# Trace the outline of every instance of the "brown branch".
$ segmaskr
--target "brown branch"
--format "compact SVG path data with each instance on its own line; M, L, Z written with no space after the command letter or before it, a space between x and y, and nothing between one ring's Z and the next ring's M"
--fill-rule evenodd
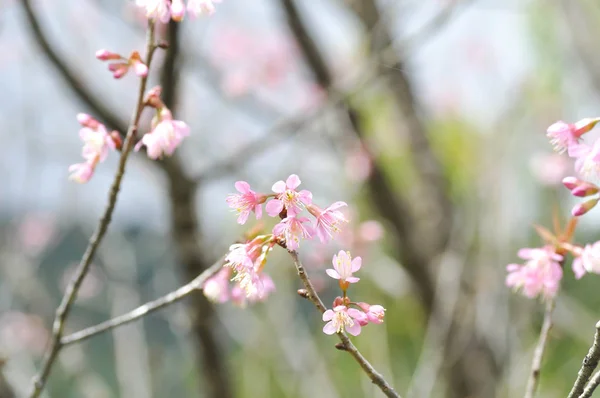
M30 0L21 0L23 6L30 30L34 39L46 56L69 86L81 101L87 105L93 113L95 118L99 120L109 128L123 133L127 128L127 124L113 113L109 108L105 107L103 103L97 99L93 93L86 88L86 83L81 80L74 72L72 68L65 62L63 57L56 52L47 39L47 35L43 32L37 17L31 5Z
M400 396L379 372L378 373L375 369L353 344L350 340L346 333L342 331L337 334L341 342L340 348L347 352L352 356L375 385L377 385L386 396L392 398L400 398ZM300 260L297 251L288 251L294 262L298 275L305 286L306 292L303 296L312 302L319 311L323 313L327 310L311 282Z
M171 210L171 231L173 241L185 280L192 279L206 270L211 264L202 252L199 245L201 238L201 227L196 214L196 196L199 186L198 182L188 176L184 169L179 156L176 155L159 163L166 174L169 184L169 195ZM201 294L190 295L191 302L188 308L192 326L191 331L197 350L197 358L201 361L200 376L204 378L204 385L207 390L207 396L215 398L233 398L233 386L219 340L217 328L218 322L213 305ZM161 85L163 89L162 99L175 116L177 112L177 103L179 82L176 61L179 56L179 45L180 25L171 21L169 27L169 46L161 74Z
M109 193L108 203L103 215L100 220L97 228L90 240L87 248L73 276L69 282L62 300L56 312L50 345L43 360L39 373L34 377L29 397L34 398L41 394L59 352L62 347L61 340L66 321L81 285L88 271L89 267L110 223L117 199L125 169L126 163L133 146L141 114L144 107L143 100L147 82L147 77L141 78L135 107L122 149L117 171ZM145 64L150 67L153 54L156 48L154 41L154 24L151 20L148 25L146 55Z
M594 337L594 341L587 354L584 358L576 380L567 398L577 398L584 394L584 389L593 372L596 368L600 360L600 321L595 324L596 329ZM590 397L595 387L595 385L590 392ZM595 374L594 378L598 378L599 376Z
M540 373L541 369L541 365L547 344L550 331L552 327L552 315L555 305L555 301L552 297L547 303L540 335L535 349L531 367L530 375L529 376L524 397L527 398L534 398L539 382Z
M204 271L190 282L167 294L159 298L144 304L122 315L118 316L106 321L71 334L62 338L60 343L64 346L83 341L94 336L127 324L137 320L153 312L180 301L191 294L200 289L205 281L219 271L223 265L223 257L209 268Z

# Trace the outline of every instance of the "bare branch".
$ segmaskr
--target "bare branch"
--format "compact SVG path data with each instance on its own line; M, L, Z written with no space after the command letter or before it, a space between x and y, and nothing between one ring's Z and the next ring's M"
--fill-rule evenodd
M555 301L552 297L546 304L546 308L538 342L535 349L533 359L524 397L527 398L534 398L538 386L541 367L541 365L549 337L549 333L552 327L552 316L555 305Z
M124 314L90 327L84 329L64 337L60 340L63 346L82 341L115 328L125 325L141 318L149 314L179 301L191 294L200 289L205 281L219 271L223 265L223 257L209 268L204 271L197 277L190 282L167 294L155 300L146 303Z
M583 393L578 397L581 398L590 398L595 390L598 386L600 383L600 371L599 371L594 374L594 375L587 386L586 387Z
M584 358L576 380L567 398L577 398L584 395L584 386L585 387L593 372L597 367L600 360L600 321L595 324L596 329L593 344ZM600 376L597 374L593 376L596 381L596 385L592 387L590 381L590 386L588 386L591 390L587 396L590 396L600 381ZM585 391L588 391L587 387Z
M336 345L336 348L346 351L354 358L374 384L377 385L386 396L392 398L400 398L400 396L384 378L381 374L377 372L374 368L352 343L344 331L337 333L342 345ZM300 260L297 251L288 251L294 262L298 274L306 289L306 293L301 296L310 300L321 313L324 313L327 309L318 295L307 274Z
M118 117L100 101L86 88L86 84L75 74L73 70L54 49L46 38L47 35L43 32L37 17L31 5L30 0L23 0L22 3L28 23L30 29L34 39L68 85L79 98L83 102L93 111L95 117L108 127L123 133L127 128L127 124Z
M144 105L143 101L147 83L147 77L141 78L135 107L123 146L116 174L109 193L108 203L103 215L100 220L97 228L90 240L87 248L73 276L69 282L62 300L56 312L56 316L54 321L51 342L43 360L40 371L33 379L29 397L35 398L40 395L45 385L53 365L62 346L61 341L67 317L76 298L80 287L87 273L92 260L105 234L110 223L117 199L125 169L126 163L133 146L139 122ZM154 22L149 20L148 24L146 54L145 64L150 67L156 46L154 42Z

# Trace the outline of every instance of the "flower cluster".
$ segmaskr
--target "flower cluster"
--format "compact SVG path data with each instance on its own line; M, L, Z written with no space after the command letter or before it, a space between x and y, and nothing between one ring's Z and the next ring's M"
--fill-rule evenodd
M94 173L96 166L107 158L109 149L119 149L121 145L121 139L118 132L114 131L109 134L105 126L89 115L81 113L77 115L78 122L82 125L82 129L79 131L79 135L84 143L82 150L82 156L85 161L81 163L71 165L68 170L71 174L69 178L79 183L85 183L89 181Z
M278 181L272 187L273 194L265 194L254 192L246 181L238 181L235 185L238 193L229 195L226 199L227 204L238 213L238 223L243 224L248 220L250 213L254 212L258 220L263 216L262 204L270 217L278 217L282 220L274 226L271 234L254 236L243 243L231 245L225 260L225 265L217 274L206 280L202 287L204 293L210 300L221 303L230 300L243 306L248 302L263 301L275 288L273 281L263 270L266 264L268 255L277 244L291 251L298 249L300 239L318 237L324 244L340 231L340 224L348 222L339 209L348 205L343 202L336 202L324 209L314 204L312 192L305 190L297 190L301 183L300 178L293 174L288 177L286 181ZM327 275L337 280L342 291L342 295L334 300L332 308L323 312L323 320L327 322L322 331L327 334L339 333L346 331L355 336L361 333L361 328L370 323L381 324L386 310L381 305L373 305L363 302L352 302L347 294L350 284L357 283L360 279L353 274L363 266L361 257L352 258L349 252L341 250L332 258L333 267L326 270ZM306 217L301 216L303 209L314 217L314 224Z
M522 290L523 294L529 298L533 298L540 295L545 298L554 297L558 291L563 272L560 262L563 260L563 256L557 254L554 247L548 245L541 248L537 248L531 249L527 248L519 250L518 256L527 261L523 265L517 264L509 264L507 267L508 275L506 279L506 285L517 290Z
M327 322L323 328L323 332L329 335L346 331L352 335L356 336L361 333L361 328L370 323L382 324L385 313L385 309L380 305L373 305L363 302L352 302L347 295L347 291L350 284L358 282L359 278L352 275L361 268L362 262L361 257L355 257L353 260L349 252L339 251L339 254L333 256L333 268L325 270L330 277L338 280L343 296L335 299L333 303L332 308L325 311L322 317L323 321Z
M307 190L296 190L302 182L297 175L291 174L286 181L278 181L272 187L273 194L263 194L254 192L248 183L243 181L238 181L235 186L239 193L229 195L226 200L230 207L238 213L238 223L243 224L247 221L250 213L254 212L258 220L262 217L262 204L266 203L265 208L267 214L272 217L280 217L281 221L273 228L273 234L285 242L288 250L297 250L301 239L311 239L316 236L323 244L332 239L334 235L340 231L340 225L348 221L339 209L348 205L344 202L336 202L324 209L314 204L312 200L312 193ZM299 216L304 208L315 218L314 224L310 223L310 218Z
M132 68L137 76L142 77L146 77L148 73L148 68L142 61L139 52L133 51L127 59L120 54L111 52L104 49L96 51L96 58L102 61L116 61L109 63L108 69L112 72L115 79L118 79L122 77Z
M156 20L166 24L171 18L175 21L180 21L184 19L186 12L195 17L202 15L212 15L215 11L215 7L214 3L218 3L222 0L188 0L186 5L183 0L136 0L136 5L144 9L147 18Z

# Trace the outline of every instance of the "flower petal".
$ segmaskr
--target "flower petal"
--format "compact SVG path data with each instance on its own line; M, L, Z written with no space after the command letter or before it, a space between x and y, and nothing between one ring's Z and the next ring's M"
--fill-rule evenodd
M288 189L290 189L295 190L301 183L301 181L297 174L291 174L286 181L286 185Z
M326 271L327 275L334 279L340 280L340 276L339 274L336 270L332 269L326 269Z

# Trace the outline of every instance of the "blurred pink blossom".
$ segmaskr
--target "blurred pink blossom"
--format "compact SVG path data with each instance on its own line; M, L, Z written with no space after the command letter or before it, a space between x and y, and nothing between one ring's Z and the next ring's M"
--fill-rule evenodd
M581 136L592 129L597 124L600 119L596 118L584 118L573 124L567 123L561 121L557 121L547 128L547 135L550 139L550 142L556 151L561 153L569 149L569 155L571 155L571 147L578 144Z
M165 155L170 156L174 153L175 149L179 146L185 137L189 135L189 127L185 122L177 120L173 120L171 112L164 108L159 112L160 121L150 132L145 134L135 147L135 151L139 151L142 146L146 146L147 150L147 156L152 159L157 159L161 158Z
M17 235L19 242L23 248L23 250L33 254L37 254L46 248L57 234L56 218L53 214L29 213L20 221L17 227Z
M46 329L44 320L38 316L16 311L6 311L0 315L0 345L4 350L8 350L16 352L23 351L28 351L36 355L41 355L44 351L50 335L48 330Z
M554 297L558 291L563 274L562 268L559 262L563 260L563 257L555 252L554 248L550 246L531 249L527 248L519 250L518 256L527 261L523 265L517 264L509 264L507 267L508 274L506 278L506 285L517 290L521 290L526 297L533 298L540 295L545 298Z
M593 273L600 274L600 240L592 244L588 244L583 248L581 250L579 256L576 257L573 263L573 270L577 279L581 278L585 273Z
M565 157L555 153L544 154L540 153L532 156L530 163L530 169L534 177L542 184L550 186L560 184L563 178L566 177L571 167L571 162Z
M361 145L350 151L347 156L345 162L345 169L346 175L350 180L358 182L363 182L370 176L372 169L372 161L369 152Z

